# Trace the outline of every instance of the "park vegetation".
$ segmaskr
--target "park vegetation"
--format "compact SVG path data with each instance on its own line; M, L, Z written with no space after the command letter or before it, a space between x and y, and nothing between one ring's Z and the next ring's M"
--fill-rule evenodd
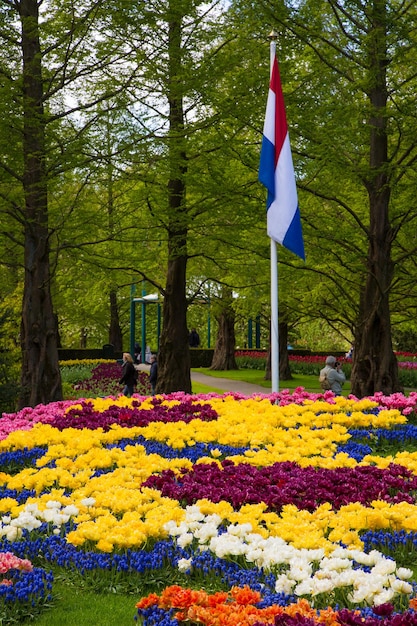
M416 5L393 0L273 2L171 0L141 3L94 0L4 0L0 8L0 103L4 114L0 122L0 210L2 221L0 248L2 347L20 367L19 407L59 400L63 394L58 347L112 343L117 351L128 348L131 297L144 292L156 291L162 304L162 330L153 347L159 350L159 393L191 389L188 329L210 312L216 334L214 366L218 369L234 367L234 344L243 320L260 318L267 344L269 331L269 247L266 234L264 191L256 180L269 74L268 31L275 31L298 187L307 260L305 264L283 249L279 251L279 285L282 361L286 369L286 337L296 336L304 345L311 328L320 328L329 349L355 344L351 383L357 397L401 389L394 347L397 332L415 332L415 163L417 156L415 105Z

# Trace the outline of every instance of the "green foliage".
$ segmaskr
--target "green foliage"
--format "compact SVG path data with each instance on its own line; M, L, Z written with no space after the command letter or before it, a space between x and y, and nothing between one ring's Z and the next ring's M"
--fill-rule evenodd
M239 368L239 369L260 370L265 371L266 367L266 358L255 358L248 356L240 356L236 358L236 362Z
M63 399L73 399L76 397L76 393L74 392L74 388L72 384L68 382L62 382L62 387Z
M210 367L212 362L213 354L213 349L203 349L198 348L190 350L191 367L193 368L206 367Z
M10 364L4 362L4 355L0 355L0 413L8 412L12 412L16 410L17 400L19 392L19 385L17 382L17 377L14 381L10 376Z
M91 378L92 371L94 366L92 362L91 364L81 362L76 365L64 365L60 362L61 377L63 385L66 383L72 385L82 382L83 380Z
M19 365L19 353L17 347L11 342L9 333L13 317L13 313L10 309L2 307L0 311L0 414L4 412L12 412L16 410L17 400L19 393L19 382L20 378Z
M397 350L407 352L416 353L417 349L417 331L411 328L405 329L406 330L394 328L393 331L393 341L395 344Z
M405 388L410 388L417 389L417 369L410 369L399 367L399 381L401 385Z

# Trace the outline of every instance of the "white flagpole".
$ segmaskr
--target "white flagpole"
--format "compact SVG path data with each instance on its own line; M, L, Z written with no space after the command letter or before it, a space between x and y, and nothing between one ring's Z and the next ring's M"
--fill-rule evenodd
M273 393L279 391L279 337L278 314L278 268L277 243L270 237L270 261L271 267L270 271L271 289L271 389ZM270 41L270 77L272 74L272 69L276 54L276 35L273 30L269 35Z

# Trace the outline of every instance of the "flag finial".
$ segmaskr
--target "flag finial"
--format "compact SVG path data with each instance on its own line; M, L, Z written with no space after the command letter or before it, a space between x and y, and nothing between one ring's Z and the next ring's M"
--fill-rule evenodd
M272 29L268 36L268 37L271 41L275 41L277 38L277 33Z

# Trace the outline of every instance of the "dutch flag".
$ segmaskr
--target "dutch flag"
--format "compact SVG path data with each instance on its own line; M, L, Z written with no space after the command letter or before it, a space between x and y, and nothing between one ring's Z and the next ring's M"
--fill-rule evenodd
M259 180L267 189L267 232L268 236L300 257L305 260L304 247L294 171L280 77L277 59L275 58L273 63L265 119L259 169Z

